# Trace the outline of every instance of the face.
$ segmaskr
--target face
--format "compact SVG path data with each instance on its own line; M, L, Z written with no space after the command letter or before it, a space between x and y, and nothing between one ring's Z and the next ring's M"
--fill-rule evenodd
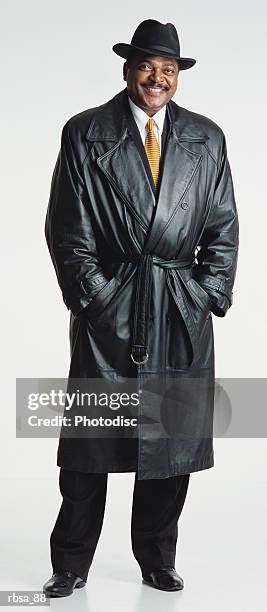
M166 105L176 92L177 86L179 69L177 61L172 58L165 58L160 56L156 56L141 54L135 54L132 58L124 63L123 70L123 77L127 84L128 93L130 98L150 116L151 116L161 108Z

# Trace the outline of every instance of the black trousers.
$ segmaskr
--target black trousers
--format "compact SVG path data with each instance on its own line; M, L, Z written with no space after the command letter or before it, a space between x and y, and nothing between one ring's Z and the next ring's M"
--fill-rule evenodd
M108 473L81 473L60 468L59 485L63 500L56 522L50 537L51 559L53 572L60 572L64 570L70 570L86 581L102 528L105 508ZM190 474L180 475L164 479L138 480L135 474L131 522L131 539L133 553L141 569L142 574L153 569L166 565L174 566L175 560L178 531L178 520L183 507L188 487Z

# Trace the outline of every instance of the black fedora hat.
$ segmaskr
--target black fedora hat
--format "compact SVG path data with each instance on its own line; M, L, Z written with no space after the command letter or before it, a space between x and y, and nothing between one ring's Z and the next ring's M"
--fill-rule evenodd
M134 33L130 44L124 43L118 43L112 46L112 50L118 55L126 59L134 53L143 52L147 54L156 55L164 57L171 57L177 60L178 64L180 70L184 70L193 66L196 62L195 58L181 57L180 54L180 45L177 31L175 27L172 23L168 23L164 24L156 20L148 19L139 24Z

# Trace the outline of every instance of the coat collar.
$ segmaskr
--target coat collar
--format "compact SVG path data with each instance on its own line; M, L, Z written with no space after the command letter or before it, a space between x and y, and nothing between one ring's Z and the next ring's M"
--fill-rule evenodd
M90 141L103 141L108 141L112 143L108 150L98 156L97 161L98 167L115 189L124 203L133 215L146 235L146 239L144 245L136 245L139 254L154 251L155 255L157 245L167 226L178 212L185 214L180 207L181 198L185 197L187 189L196 176L203 157L202 144L209 138L200 124L195 113L190 112L179 106L171 100L166 106L170 125L165 146L162 170L162 176L157 197L151 186L148 176L138 150L130 132L125 107L125 97L127 97L127 87L106 103L97 108L90 126L86 133L86 138Z
M123 106L125 103L125 98L128 94L126 87L107 102L98 107L90 126L87 131L86 136L86 140L108 140L116 142L123 136L127 127L123 110ZM188 113L184 108L179 106L171 99L166 106L166 111L168 115L170 123L170 127L175 133L178 140L198 141L202 142L208 140L209 136L198 124L194 119L194 113Z

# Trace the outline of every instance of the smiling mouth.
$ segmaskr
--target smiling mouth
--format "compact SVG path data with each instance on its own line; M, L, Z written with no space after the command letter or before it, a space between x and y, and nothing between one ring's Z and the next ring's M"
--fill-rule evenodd
M143 86L146 91L153 93L158 94L164 91L166 91L166 88L164 87L159 87L147 86Z

